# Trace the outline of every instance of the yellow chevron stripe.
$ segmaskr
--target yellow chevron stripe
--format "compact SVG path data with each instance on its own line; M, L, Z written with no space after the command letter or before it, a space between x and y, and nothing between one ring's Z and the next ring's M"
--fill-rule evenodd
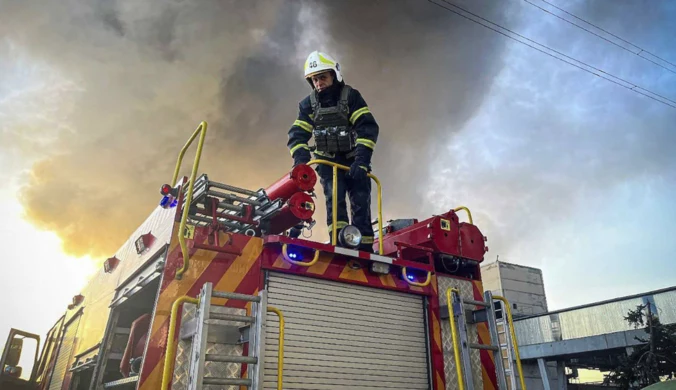
M333 256L329 254L321 253L318 262L311 266L307 269L307 273L310 273L319 275L323 275L326 271L331 263Z
M273 264L273 267L278 268L289 269L291 268L291 264L283 259L283 258L281 255L277 257L277 258Z
M432 312L433 337L435 344L439 349L443 351L441 340L441 333L439 320L434 312Z
M381 283L385 286L392 287L396 287L396 284L391 274L386 274L388 275L381 275L379 276Z
M436 390L444 390L444 382L439 372L436 372Z
M482 376L483 380L484 390L496 390L492 382L489 374L485 365L482 364L481 369L482 367ZM485 323L479 323L476 328L478 335L484 343L488 342L490 339L490 335L487 327ZM494 357L492 353L486 353L491 361L494 363Z
M243 250L241 255L237 259L227 270L213 289L216 291L235 292L237 288L251 268L255 263L263 249L262 240L256 238L252 238ZM228 299L215 299L212 301L214 305L225 305Z
M345 266L339 277L341 279L345 279L353 281L358 281L366 283L368 282L365 273L363 269L354 269L350 268L349 263L345 265Z

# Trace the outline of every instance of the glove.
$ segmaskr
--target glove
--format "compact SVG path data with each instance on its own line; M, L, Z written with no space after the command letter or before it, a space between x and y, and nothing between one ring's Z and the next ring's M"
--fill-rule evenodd
M294 157L294 163L293 167L294 167L300 164L305 164L311 160L311 155L309 151L307 149L303 148L299 148L298 150L294 152L293 159Z
M363 180L367 178L367 173L370 166L371 159L373 151L370 149L360 144L361 145L357 145L355 152L355 160L350 169L349 174L353 179L358 180Z
M350 169L349 174L353 179L358 181L363 180L367 178L367 170L361 164L356 161L351 165Z

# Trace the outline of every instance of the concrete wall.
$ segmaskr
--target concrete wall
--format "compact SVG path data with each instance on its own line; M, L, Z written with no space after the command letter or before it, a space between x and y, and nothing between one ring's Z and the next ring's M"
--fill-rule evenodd
M484 289L489 290L495 295L502 295L511 303L513 316L547 313L548 309L542 273L540 269L513 264L500 261L496 261L488 264L482 265L481 270ZM527 390L545 390L537 361L531 360L529 363L522 362ZM550 390L556 390L566 389L567 381L565 377L565 368L562 363L557 366L557 362L546 362L550 387ZM517 388L521 387L516 377Z
M497 261L481 267L483 284L485 290L490 290L493 294L504 296L512 305L512 311L514 316L523 315L528 315L544 313L548 311L547 303L542 275L542 271L536 268L529 267L508 263L501 261Z
M481 266L481 274L483 286L484 290L490 290L494 294L501 294L502 290L500 275L499 262L495 262L488 264Z
M543 380L540 374L538 363L534 362L524 363L522 365L524 373L525 382L527 390L543 390L545 389ZM565 369L561 366L557 366L557 362L546 362L547 370L547 374L549 378L550 390L559 390L566 389L567 383L564 372L560 371Z

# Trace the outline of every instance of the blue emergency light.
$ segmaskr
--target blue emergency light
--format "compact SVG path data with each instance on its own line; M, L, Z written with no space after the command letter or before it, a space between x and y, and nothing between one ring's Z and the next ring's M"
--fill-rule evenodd
M164 195L159 204L162 208L171 208L176 207L178 202L177 198L177 194L176 190L172 188L169 184L163 184L160 190L160 194Z
M290 245L287 250L287 254L290 259L295 260L300 260L302 259L302 255L291 247Z
M177 206L178 200L171 195L165 195L161 200L159 204L162 208L172 208Z

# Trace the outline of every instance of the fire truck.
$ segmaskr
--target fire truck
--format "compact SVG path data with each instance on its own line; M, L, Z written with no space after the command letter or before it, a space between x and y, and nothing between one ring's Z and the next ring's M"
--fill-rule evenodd
M487 389L525 389L509 303L482 288L480 266L488 247L468 208L459 207L425 219L396 219L383 223L381 186L376 176L369 174L377 186L377 230L372 252L357 250L362 236L352 225L336 230L335 214L329 242L318 242L305 237L314 224L316 173L317 164L331 164L335 181L339 171L350 168L320 160L297 166L267 188L251 190L213 181L205 174L197 175L208 125L202 121L180 151L172 181L162 186L159 205L77 294L40 344L40 336L12 328L1 361L0 389L82 390L123 389L290 389ZM190 176L179 178L184 154L197 139L196 153ZM33 368L24 373L18 362L33 359ZM23 347L27 339L34 339L35 351Z

